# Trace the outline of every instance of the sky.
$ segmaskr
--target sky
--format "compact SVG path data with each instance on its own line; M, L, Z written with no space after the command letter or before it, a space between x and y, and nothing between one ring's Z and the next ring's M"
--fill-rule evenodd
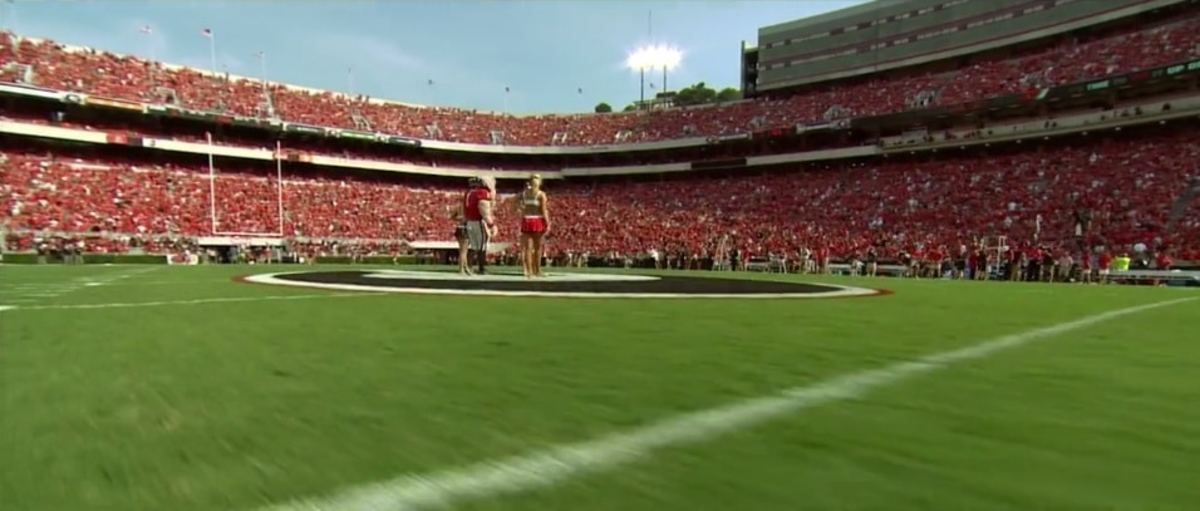
M601 100L619 109L639 96L639 75L623 66L628 54L645 43L669 44L683 51L682 65L668 74L669 89L702 81L712 87L739 86L739 43L755 44L759 27L859 4L864 0L509 0L325 0L141 0L0 0L0 25L20 34L207 69L211 69L209 40L201 35L204 28L213 30L218 70L256 78L266 73L268 80L420 104L447 105L517 113L588 112ZM661 73L647 80L661 88Z

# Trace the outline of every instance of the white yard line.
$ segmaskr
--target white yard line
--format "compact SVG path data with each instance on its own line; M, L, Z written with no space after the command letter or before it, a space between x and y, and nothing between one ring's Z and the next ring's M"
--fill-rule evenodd
M66 282L62 282L39 284L22 283L0 290L1 294L9 294L15 297L55 298L85 287L96 287L111 284L122 279L156 270L160 266L142 267L133 270L109 273L99 276L78 276Z
M662 448L706 441L727 433L742 430L819 405L857 398L871 391L958 364L991 356L995 353L1127 315L1196 299L1183 298L1105 312L1066 322L988 340L964 348L933 354L914 360L849 374L802 387L788 389L774 395L747 400L673 417L639 428L586 441L429 474L400 476L389 480L348 488L329 496L295 501L264 508L259 511L400 511L447 507L459 502L489 498L551 486L588 474L609 470L647 457Z
M114 275L105 275L100 278L89 278L85 281L103 283L112 282L134 276L149 273L158 270L166 266L149 266L119 273Z
M12 286L14 287L8 287L0 288L0 293L7 294L14 294L36 292L64 291L73 288L73 286L38 286L18 287Z
M215 278L201 280L197 279L177 280L134 280L112 281L103 283L104 286L140 286L163 285L183 285L225 283L230 283L230 278L213 277ZM90 285L96 285L95 282Z
M159 306L188 305L266 301L318 299L316 298L336 298L381 296L383 293L330 293L328 294L291 295L278 295L208 298L184 300L87 304L58 304L19 306L10 306L6 310L15 311L44 310L76 310L122 308L155 307Z
M230 281L229 278L214 277L209 279L164 280L144 280L121 281L115 280L103 283L106 286L131 286L154 285L180 285L210 283L226 283ZM6 290L51 290L69 288L75 288L76 284L40 284L38 285L17 285L0 287L0 294Z

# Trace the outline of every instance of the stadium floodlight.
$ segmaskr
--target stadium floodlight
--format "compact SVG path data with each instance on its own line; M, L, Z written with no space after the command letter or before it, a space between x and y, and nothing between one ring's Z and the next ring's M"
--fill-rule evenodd
M637 49L628 55L626 62L627 67L633 70L641 70L662 68L671 69L678 67L682 60L682 51L677 48L665 44L644 46Z
M667 44L641 46L627 56L626 65L629 69L639 72L641 80L641 100L644 104L645 72L649 70L662 69L663 75L663 91L667 92L667 71L678 67L682 61L683 53L680 49Z

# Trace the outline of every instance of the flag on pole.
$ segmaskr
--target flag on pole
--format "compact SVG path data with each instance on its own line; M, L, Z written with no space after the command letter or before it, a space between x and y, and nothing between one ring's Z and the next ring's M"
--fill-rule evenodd
M581 87L577 89L578 93L581 94L583 93L583 89Z
M211 29L209 28L204 28L201 33L202 33L202 36L209 38L213 38L213 33Z
M509 93L510 91L510 87L506 85L504 89L506 93Z
M265 54L265 52L261 50L258 51L253 54L258 58L263 58Z
M427 83L431 86L434 85L434 80L432 79L428 79Z
M152 34L152 27L148 25L144 25L146 26L141 27L140 32L143 34L148 34L146 35Z

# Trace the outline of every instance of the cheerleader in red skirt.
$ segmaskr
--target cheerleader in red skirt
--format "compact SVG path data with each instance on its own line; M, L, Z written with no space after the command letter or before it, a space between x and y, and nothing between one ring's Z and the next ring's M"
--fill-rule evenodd
M541 188L542 180L540 175L534 174L530 178L526 187L520 196L519 205L522 217L520 229L520 238L521 256L525 277L541 277L541 257L544 237L548 234L550 226L550 219L548 209L548 200L545 192Z

